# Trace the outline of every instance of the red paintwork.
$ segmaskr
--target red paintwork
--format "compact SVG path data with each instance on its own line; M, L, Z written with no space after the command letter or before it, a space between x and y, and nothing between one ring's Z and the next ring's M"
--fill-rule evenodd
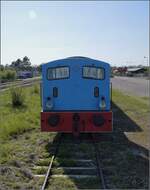
M110 111L108 112L41 112L41 131L54 132L63 132L74 133L73 122L72 118L74 113L78 113L80 116L80 120L78 124L78 127L79 131L77 131L82 133L87 132L111 132L112 130L112 112ZM53 114L57 114L60 115L60 121L57 127L52 127L49 125L47 121L49 116ZM104 125L100 127L98 127L94 126L92 119L93 114L100 115L101 115L104 117L105 121Z

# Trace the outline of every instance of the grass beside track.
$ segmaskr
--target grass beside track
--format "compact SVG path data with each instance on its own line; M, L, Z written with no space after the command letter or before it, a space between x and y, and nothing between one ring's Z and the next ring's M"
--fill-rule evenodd
M14 108L11 103L11 95L10 91L1 93L0 98L0 124L1 122L0 129L0 138L5 140L11 137L22 133L28 130L30 130L36 128L38 125L39 127L40 120L39 122L40 106L40 99L39 95L34 93L34 91L33 87L31 88L22 89L25 97L25 103L23 106Z
M46 165L49 163L50 153L49 149L52 145L51 143L57 133L40 133L40 113L41 109L40 104L40 94L34 91L34 87L28 87L23 89L26 97L24 106L20 108L13 108L11 104L10 93L7 91L0 94L0 165L0 186L1 190L14 189L39 189L44 179L33 179L32 170L35 164L39 163L39 165ZM144 163L147 163L144 158L138 155L139 153L137 150L130 148L129 141L134 143L137 147L144 147L147 151L149 147L149 136L149 102L148 98L139 98L125 95L117 90L113 90L113 102L114 124L114 140L116 136L117 143L109 141L106 143L101 142L99 145L103 160L103 166L109 169L114 165L114 170L116 173L110 176L110 186L119 189L130 188L139 189L148 189L148 175L145 167L149 167ZM86 182L74 181L68 178L64 180L58 180L52 179L53 189L76 189L77 187L85 187L83 183L87 184ZM58 166L61 165L67 165L66 159L62 157L56 160L54 164ZM61 155L65 154L66 148L63 148L60 153ZM87 150L87 145L81 147L86 150ZM69 165L74 165L73 159ZM106 170L107 175L111 172ZM87 188L90 188L90 184Z
M132 141L148 149L150 148L149 138L150 132L149 125L150 127L150 118L149 120L150 112L150 101L148 97L137 97L126 95L121 92L117 90L113 90L113 98L114 116L117 109L117 117L115 118L114 119L114 126L117 122L117 124L122 127L122 131L126 133L127 137ZM117 119L117 121L116 123L115 119Z

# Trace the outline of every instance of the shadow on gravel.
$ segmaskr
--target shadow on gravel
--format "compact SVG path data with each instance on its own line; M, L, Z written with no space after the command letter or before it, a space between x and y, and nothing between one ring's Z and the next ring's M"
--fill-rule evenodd
M142 130L138 125L121 110L118 106L113 103L112 105L113 115L113 133L106 133L96 134L96 140L98 144L99 152L105 180L107 189L149 189L149 150L141 146L130 141L127 137L124 132L141 132ZM75 158L78 152L82 159L93 159L94 154L92 154L92 144L90 140L88 134L81 134L79 139L75 139L71 134L64 134L61 142L65 144L61 147L59 149L53 169L52 174L58 174L69 175L70 174L66 168L67 167L76 167L79 165L72 160L71 162L70 159ZM73 178L67 177L69 178L60 180L59 178L50 180L49 184L52 188L48 189L62 189L98 189L102 188L102 187L98 180L93 178L87 180L83 178L79 180ZM54 153L56 145L59 141L59 133L52 143L47 144L45 148L50 154ZM65 168L58 170L55 168L60 167L65 167ZM83 171L77 175L83 174ZM86 153L89 152L90 156Z
M126 113L125 114L123 110L119 108L116 104L112 103L113 118L113 122L114 132L139 132L143 130L137 125L139 124L136 124Z

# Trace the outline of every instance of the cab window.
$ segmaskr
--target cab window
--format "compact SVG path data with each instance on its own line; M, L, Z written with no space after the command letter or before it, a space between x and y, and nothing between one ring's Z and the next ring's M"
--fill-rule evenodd
M98 67L94 67L84 66L83 69L83 78L96 79L102 79L100 80L104 79L104 68Z
M69 67L65 67L67 66L63 67L58 67L52 68L48 68L47 72L47 76L48 80L60 79L64 79L69 78Z

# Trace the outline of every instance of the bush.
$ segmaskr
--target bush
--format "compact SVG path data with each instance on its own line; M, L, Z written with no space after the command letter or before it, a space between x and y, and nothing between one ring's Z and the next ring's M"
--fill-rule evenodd
M0 71L0 78L2 82L12 81L16 79L16 71L10 70L2 70L4 71Z
M38 94L39 94L39 89L38 85L34 85L33 92L33 93Z
M11 92L12 106L14 107L23 106L25 100L25 96L24 96L22 88L13 88L12 87Z

